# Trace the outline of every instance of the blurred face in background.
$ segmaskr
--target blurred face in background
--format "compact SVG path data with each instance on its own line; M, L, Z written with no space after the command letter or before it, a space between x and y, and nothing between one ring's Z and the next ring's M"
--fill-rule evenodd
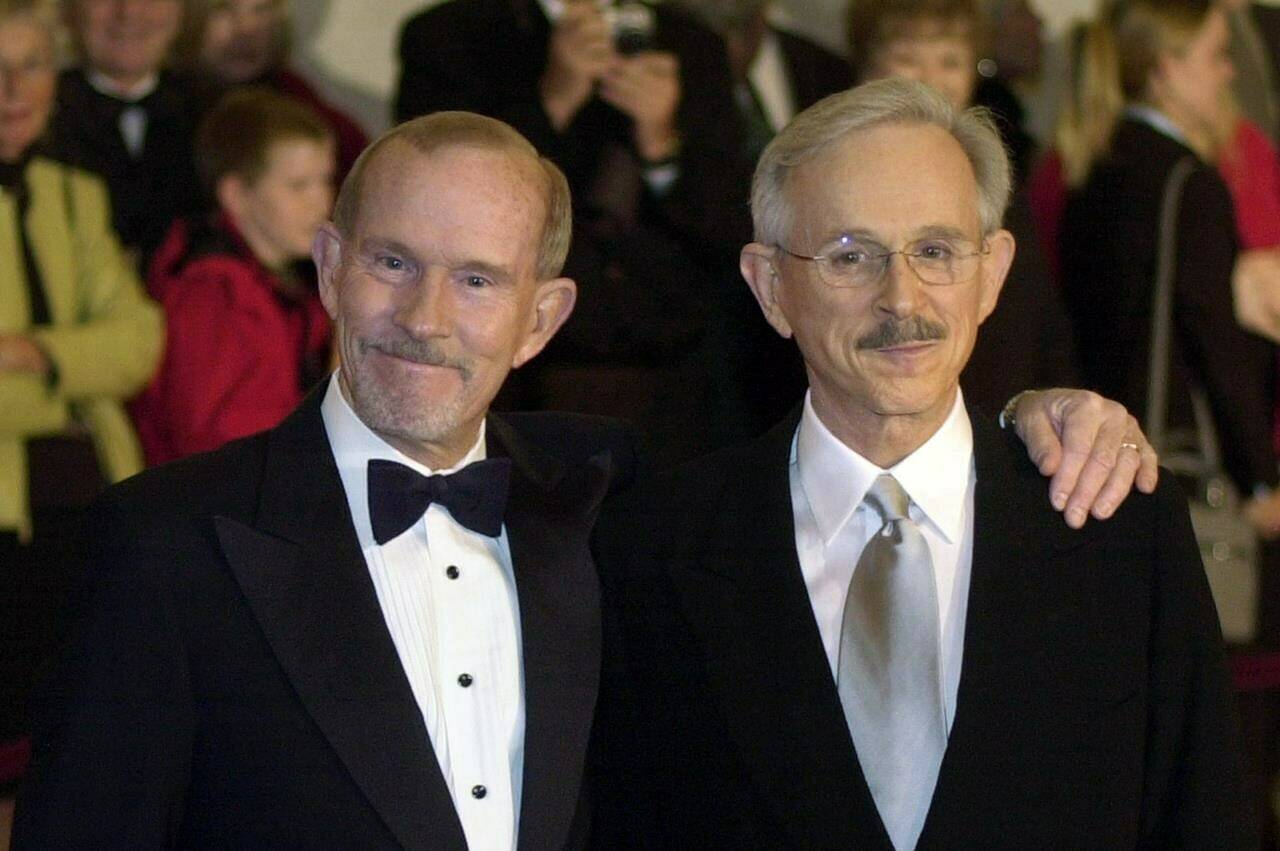
M220 201L259 260L268 267L279 267L291 261L308 257L317 231L330 215L333 201L334 145L329 141L296 138L277 141L268 148L266 168L252 180L235 174L224 177L219 192Z
M875 51L870 67L871 79L896 76L921 81L943 94L958 108L964 108L970 103L976 83L976 50L966 22L925 19L903 30L903 34L890 40Z
M1202 132L1214 126L1228 86L1235 74L1230 57L1230 32L1225 13L1216 7L1206 17L1202 26L1180 52L1161 55L1151 82L1152 98L1156 106L1176 123L1192 133Z
M235 85L260 79L281 60L286 13L285 0L214 0L205 23L200 46L201 64L225 84Z
M167 58L181 23L183 6L181 0L76 0L70 24L83 51L85 63L91 68L125 86L134 84L159 71Z
M44 133L53 103L56 85L52 38L48 29L30 15L19 14L0 18L0 162L15 162Z

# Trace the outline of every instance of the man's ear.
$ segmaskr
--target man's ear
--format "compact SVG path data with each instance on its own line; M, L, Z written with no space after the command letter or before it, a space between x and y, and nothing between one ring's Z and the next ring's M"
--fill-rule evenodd
M575 281L563 277L538 282L528 328L525 339L514 355L512 367L517 368L528 362L542 350L570 316L576 302L577 291Z
M343 246L342 239L333 223L327 222L318 229L313 239L312 246L312 256L318 275L319 294L327 312L332 320L336 321L338 312L337 278L342 260Z
M776 249L754 242L743 247L740 256L740 271L758 303L766 320L783 338L791 338L792 329L778 302L778 291L783 284L776 266L777 254Z
M987 239L990 253L983 259L980 285L982 289L980 294L979 323L983 322L994 311L1001 291L1011 266L1016 250L1016 244L1011 232L1001 229Z
M240 175L233 173L228 173L219 178L214 187L214 194L219 207L228 213L233 221L238 222L242 220L247 200L248 186Z

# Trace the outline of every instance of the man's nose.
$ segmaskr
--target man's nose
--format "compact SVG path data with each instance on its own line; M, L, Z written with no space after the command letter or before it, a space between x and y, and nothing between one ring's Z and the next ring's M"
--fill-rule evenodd
M919 313L923 295L923 283L909 264L906 256L899 252L894 252L885 259L886 267L879 285L881 290L877 303L877 308L899 318L906 318Z
M455 303L448 273L444 270L428 270L418 282L407 290L395 313L394 322L412 336L419 339L448 336L453 326Z

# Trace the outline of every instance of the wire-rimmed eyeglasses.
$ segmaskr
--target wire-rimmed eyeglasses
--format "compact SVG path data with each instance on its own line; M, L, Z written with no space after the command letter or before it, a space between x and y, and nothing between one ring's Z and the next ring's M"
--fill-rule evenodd
M920 280L928 285L947 286L968 282L976 275L981 257L989 253L990 247L986 241L976 244L967 240L944 237L930 237L911 241L898 250L889 250L875 242L850 236L843 236L813 255L798 253L776 243L779 250L797 259L814 262L824 283L832 287L859 288L873 286L883 278L894 255L901 255Z

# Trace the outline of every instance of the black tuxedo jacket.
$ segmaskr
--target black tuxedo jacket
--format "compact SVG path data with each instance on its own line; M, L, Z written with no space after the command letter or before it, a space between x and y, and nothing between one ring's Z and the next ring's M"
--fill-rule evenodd
M118 127L123 103L97 91L89 83L82 67L65 70L59 78L56 109L51 119L50 135L55 153L65 161L99 174L109 186L114 224L124 246L141 251L143 275L146 271L145 261L160 244L175 219L193 214L205 208L192 153L197 114L192 104L194 91L188 79L163 72L154 92L140 102L147 112L147 126L143 150L137 160L130 156Z
M323 429L317 391L279 427L209 454L141 474L107 493L92 548L95 578L37 742L29 794L18 803L14 848L343 848L466 849L464 836L422 718L384 621L349 515L347 500ZM631 441L615 424L581 417L533 414L488 420L488 454L513 459L510 499L505 519L518 590L527 717L519 849L575 849L585 844L589 818L583 768L598 685L600 642L598 586L587 537L615 467L630 465Z
M972 573L957 711L919 849L1252 849L1218 626L1185 507L1167 475L1154 497L1132 494L1112 520L1072 532L1048 504L1046 486L1016 441L985 422L974 422L977 478ZM602 795L601 847L892 850L858 763L796 556L788 466L795 416L754 444L725 452L661 479L613 509L596 529L608 609L619 612L606 634L608 713L601 716L598 754L616 778Z

